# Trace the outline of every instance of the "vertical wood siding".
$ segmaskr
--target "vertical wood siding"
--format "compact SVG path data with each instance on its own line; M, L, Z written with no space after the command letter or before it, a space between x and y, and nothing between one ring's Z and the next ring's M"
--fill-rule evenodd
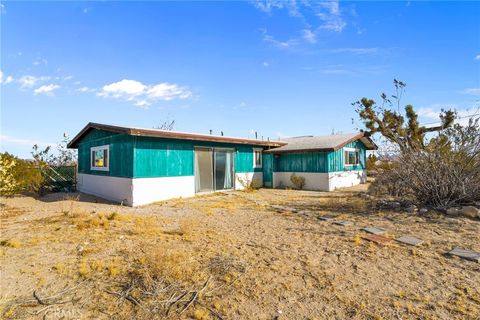
M274 171L277 172L327 172L328 168L327 153L323 152L314 152L310 153L291 153L276 155L274 157Z
M80 173L111 176L122 177L133 177L133 137L128 135L109 132L94 129L83 138L79 144L78 149L78 170ZM90 170L90 164L90 148L103 145L109 145L109 171Z
M189 176L194 175L194 147L230 148L235 150L235 172L240 173L261 171L261 168L253 168L253 146L225 144L227 143L216 143L197 141L180 140L145 137L134 137L135 144L134 149L134 178L178 176Z
M358 170L366 170L366 147L361 141L357 140L348 144L344 147L334 152L330 152L328 155L329 168L329 172L347 171ZM344 148L354 148L359 149L359 154L360 158L359 161L359 165L349 166L344 166Z
M344 166L344 147L334 152L321 152L299 153L293 153L279 154L274 156L274 172L303 172L320 173L344 171L361 170L366 168L366 149L364 145L361 141L356 141L346 145L346 147L359 149L360 162L359 165L351 166Z

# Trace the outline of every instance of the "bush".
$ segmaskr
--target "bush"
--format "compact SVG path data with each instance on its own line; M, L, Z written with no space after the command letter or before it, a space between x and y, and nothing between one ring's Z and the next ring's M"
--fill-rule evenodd
M30 162L16 157L8 153L2 153L0 156L0 195L5 196L11 196L15 194L27 191L30 192L37 192L41 187L43 180L39 167Z
M392 167L380 174L372 185L370 191L379 194L385 193L395 196L400 196L420 204L429 206L439 209L445 209L452 206L472 204L480 200L480 132L479 119L471 119L468 126L463 127L458 124L440 133L438 137L432 139L424 149L403 151L394 161Z
M295 175L295 173L293 173L290 178L290 180L295 187L295 188L300 189L300 190L304 188L305 184L305 178L300 176Z

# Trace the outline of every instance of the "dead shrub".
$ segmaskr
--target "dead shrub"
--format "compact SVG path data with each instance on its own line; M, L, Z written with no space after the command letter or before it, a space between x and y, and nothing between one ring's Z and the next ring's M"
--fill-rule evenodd
M295 187L297 189L301 190L304 188L305 184L305 177L299 176L298 176L294 173L293 173L290 178L290 180Z
M445 130L437 137L431 140L425 148L417 150L413 149L402 151L395 159L392 168L380 174L371 186L370 191L377 194L386 194L407 199L419 204L428 206L438 209L445 209L452 206L472 204L480 200L480 151L480 132L479 119L470 119L469 125L465 127L457 125Z

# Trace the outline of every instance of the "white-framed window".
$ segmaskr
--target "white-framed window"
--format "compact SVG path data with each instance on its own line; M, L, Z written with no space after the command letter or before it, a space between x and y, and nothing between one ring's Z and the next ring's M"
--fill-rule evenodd
M359 150L358 149L350 148L344 148L344 165L347 166L351 166L358 165L360 160Z
M262 168L262 153L263 149L259 149L255 148L253 150L253 167L256 168Z
M102 146L93 147L90 149L91 169L92 170L109 171L109 145L104 145Z

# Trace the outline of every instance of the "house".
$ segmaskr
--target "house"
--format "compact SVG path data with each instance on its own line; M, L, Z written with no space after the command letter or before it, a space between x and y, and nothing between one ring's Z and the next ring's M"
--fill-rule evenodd
M67 147L78 149L78 173L77 190L131 206L136 206L177 197L188 197L203 193L224 190L243 189L250 183L260 187L292 187L290 180L292 173L305 177L305 189L328 191L365 182L366 178L366 150L376 149L376 145L366 134L362 133L318 137L310 136L285 139L281 141L236 138L214 135L197 134L171 131L117 126L95 123L89 123L73 138Z

